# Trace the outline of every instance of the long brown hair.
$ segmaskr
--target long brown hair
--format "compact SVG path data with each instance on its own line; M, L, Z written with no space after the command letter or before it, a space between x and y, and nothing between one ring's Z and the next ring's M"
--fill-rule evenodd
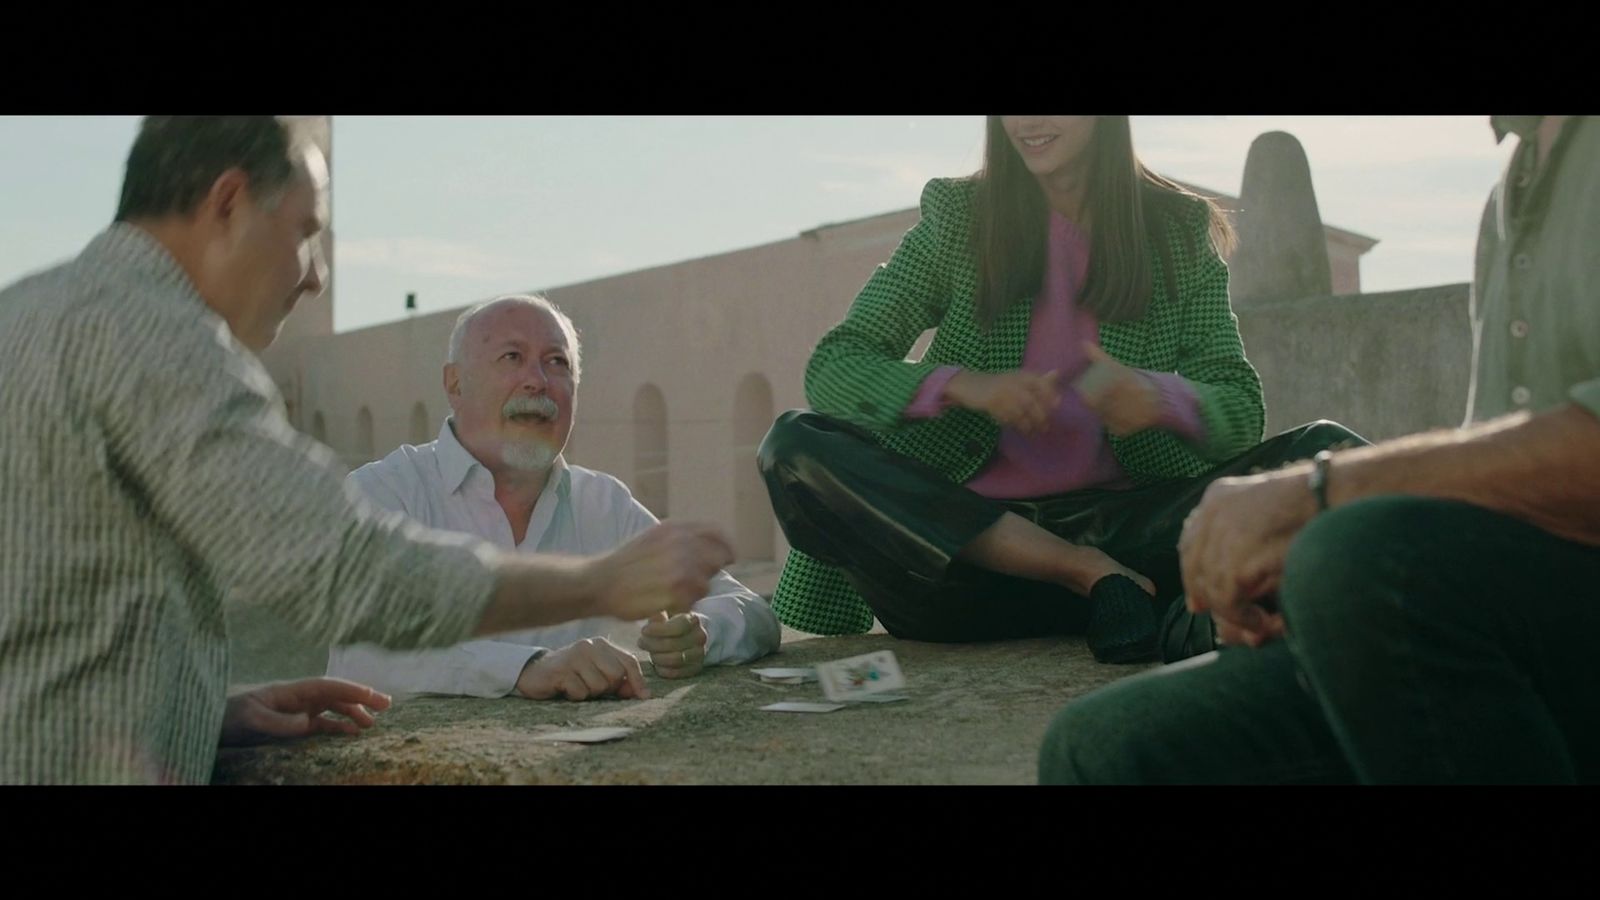
M1210 237L1220 254L1232 248L1233 231L1216 205L1146 168L1133 152L1129 119L1125 116L1097 116L1086 151L1089 155L1085 204L1091 227L1090 262L1081 302L1103 322L1131 321L1144 315L1153 292L1145 238L1157 249L1169 295L1175 292L1174 274L1164 230L1169 217L1182 217L1185 205L1205 205L1210 219ZM973 176L976 184L972 238L978 269L977 315L986 330L1018 299L1035 295L1042 285L1047 249L1049 211L1043 190L1013 147L999 116L988 116L983 168Z

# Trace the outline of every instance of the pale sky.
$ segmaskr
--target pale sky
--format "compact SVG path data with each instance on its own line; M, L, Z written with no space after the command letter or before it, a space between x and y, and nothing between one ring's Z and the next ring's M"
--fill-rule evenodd
M926 179L970 173L981 161L982 117L596 117L334 117L335 328L344 331L404 317L404 295L414 290L424 312L459 306L504 291L543 289L794 237L812 227L915 206ZM1381 241L1362 261L1363 290L1372 292L1471 280L1475 231L1483 205L1515 142L1496 146L1486 117L1133 117L1134 143L1146 164L1172 178L1237 195L1249 143L1262 132L1285 129L1305 146L1323 220ZM138 123L135 117L9 117L0 117L0 286L75 254L114 214L125 159Z

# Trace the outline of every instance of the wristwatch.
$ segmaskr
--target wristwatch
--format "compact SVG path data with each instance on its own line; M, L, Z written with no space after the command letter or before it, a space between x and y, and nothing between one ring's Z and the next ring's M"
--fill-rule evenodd
M1313 468L1308 478L1308 486L1316 499L1318 512L1325 512L1329 507L1327 493L1329 472L1331 468L1332 452L1324 449L1313 456Z

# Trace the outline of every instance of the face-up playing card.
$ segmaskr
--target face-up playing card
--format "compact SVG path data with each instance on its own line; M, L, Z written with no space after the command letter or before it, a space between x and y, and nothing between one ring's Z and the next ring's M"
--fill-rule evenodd
M534 740L555 742L578 743L600 743L619 740L631 733L633 729L625 727L600 727L582 730L554 732L533 735Z
M771 704L760 708L765 711L771 711L801 713L823 713L832 712L844 708L846 704L840 703L822 703L787 701Z
M803 684L817 681L818 677L814 668L760 668L752 670L763 682L789 684Z
M888 692L905 687L905 680L893 652L885 650L856 657L818 664L816 670L825 695L830 701L850 701L866 695Z

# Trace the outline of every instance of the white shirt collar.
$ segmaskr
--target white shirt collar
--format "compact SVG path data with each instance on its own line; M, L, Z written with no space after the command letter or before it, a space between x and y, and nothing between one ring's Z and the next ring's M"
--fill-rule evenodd
M460 442L454 432L453 417L446 417L441 427L436 443L436 453L443 486L451 495L458 492L475 467L489 471ZM552 464L550 477L540 497L548 496L554 488L563 498L568 496L570 489L570 475L563 456L559 454Z

